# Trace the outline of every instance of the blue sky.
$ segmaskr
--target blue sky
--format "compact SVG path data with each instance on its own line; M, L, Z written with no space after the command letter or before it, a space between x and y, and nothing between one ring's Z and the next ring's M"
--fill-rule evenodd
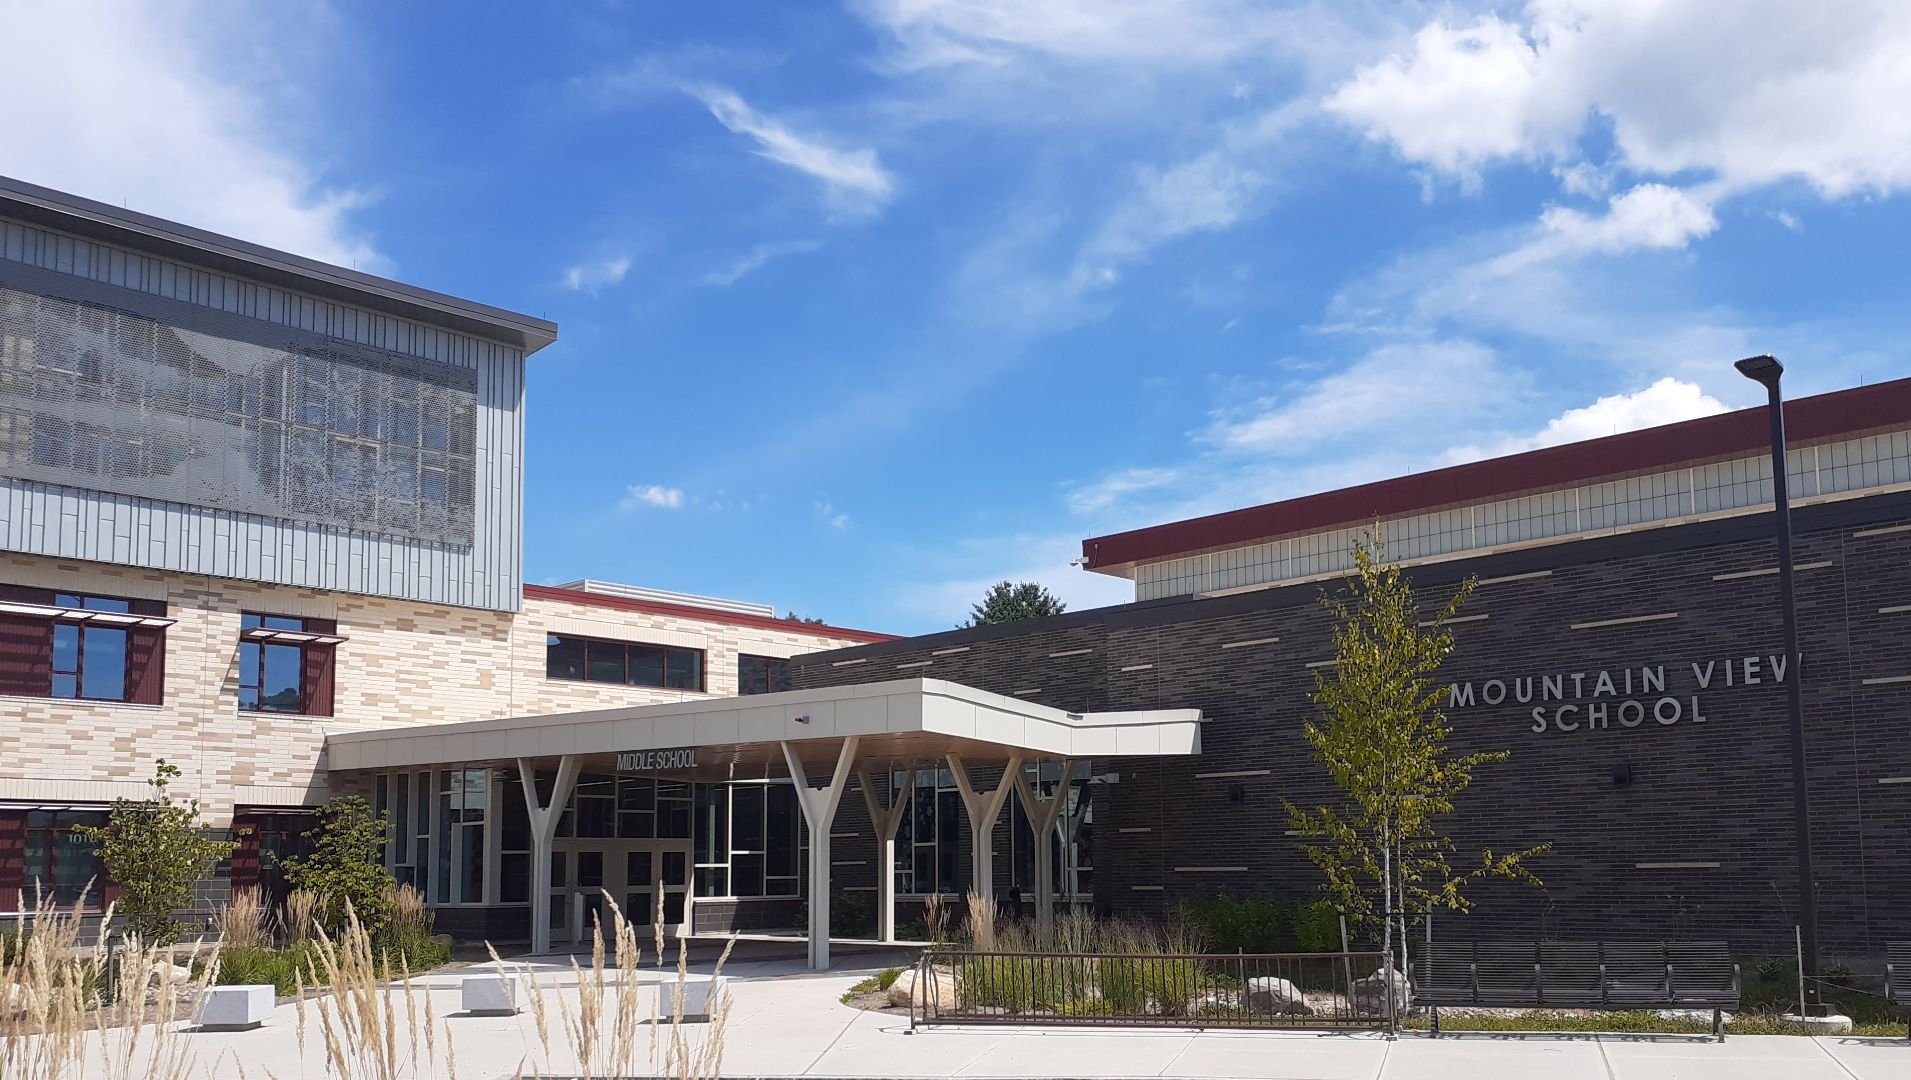
M753 599L853 626L917 633L953 626L990 580L1039 578L1079 607L1122 601L1128 584L1070 568L1082 537L1756 403L1729 362L1757 351L1781 355L1797 395L1910 375L1911 6L1889 2L1538 0L1527 5L1253 4L1219 0L853 0L849 3L273 4L200 0L168 6L27 2L9 18L19 49L0 73L0 172L557 320L562 340L530 361L527 579L548 582L590 576Z

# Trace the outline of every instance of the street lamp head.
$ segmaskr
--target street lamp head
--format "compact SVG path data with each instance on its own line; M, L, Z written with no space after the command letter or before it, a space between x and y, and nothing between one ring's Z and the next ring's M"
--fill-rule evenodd
M1736 361L1735 367L1742 375L1759 383L1769 390L1775 390L1783 373L1783 365L1771 355L1760 355Z

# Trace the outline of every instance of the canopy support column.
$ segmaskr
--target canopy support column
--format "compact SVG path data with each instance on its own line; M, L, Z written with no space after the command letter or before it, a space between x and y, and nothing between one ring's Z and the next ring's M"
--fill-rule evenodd
M972 852L973 866L971 892L979 897L992 898L994 894L992 871L993 833L1000 812L1014 788L1013 776L1020 775L1024 759L1019 755L1010 756L1005 765L1004 775L992 791L978 793L971 783L965 763L959 754L949 753L947 759L971 824L973 844Z
M881 806L868 768L859 768L857 774L866 807L876 835L878 856L876 871L877 891L878 939L885 943L893 943L895 939L895 920L896 834L903 815L908 812L912 800L916 770L912 767L905 774L900 788L889 792L889 806Z
M551 952L551 866L556 827L569 800L581 768L581 758L574 755L561 756L548 805L540 805L535 782L536 772L531 759L520 757L517 762L527 808L533 845L531 857L531 950L534 955Z
M852 769L860 737L850 736L844 739L832 776L824 788L812 788L793 743L783 742L781 746L800 808L808 828L810 862L809 873L809 894L808 960L811 970L827 970L829 966L830 886L831 855L830 842L831 827Z
M1015 789L1022 802L1029 819L1034 841L1034 893L1037 934L1045 941L1052 935L1054 923L1053 915L1054 897L1053 868L1050 856L1052 839L1057 833L1057 825L1061 812L1067 807L1070 785L1078 762L1066 760L1054 795L1046 799L1040 798L1034 785L1020 768L1013 772Z

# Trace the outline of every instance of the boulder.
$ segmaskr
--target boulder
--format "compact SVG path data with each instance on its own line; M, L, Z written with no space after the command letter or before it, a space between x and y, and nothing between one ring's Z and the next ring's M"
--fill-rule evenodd
M1295 1016L1311 1014L1312 1010L1306 1002L1302 991L1289 980L1272 976L1257 976L1247 980L1244 989L1244 1005L1249 1011Z
M1358 1013L1377 1016L1386 1014L1390 974L1396 1016L1403 1016L1407 1013L1412 997L1411 986L1407 978L1389 965L1374 969L1370 975L1355 982L1352 988L1352 1005Z
M933 996L934 1000L927 1003L938 1009L953 1009L958 1006L957 989L957 977L950 971L938 970L919 996L917 986L919 969L911 967L903 970L889 988L888 997L892 1007L903 1008L918 1007L924 1003L922 999L924 995Z
M189 966L162 963L155 966L150 973L145 998L148 1003L160 1003L170 999L175 1002L192 1001L198 991L197 978Z

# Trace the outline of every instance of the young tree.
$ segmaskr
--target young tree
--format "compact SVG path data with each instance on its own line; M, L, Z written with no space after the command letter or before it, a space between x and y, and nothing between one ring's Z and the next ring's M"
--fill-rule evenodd
M320 896L324 902L321 918L329 929L345 926L347 904L368 933L379 933L387 922L391 891L395 889L395 880L383 857L391 827L388 818L375 812L366 800L354 794L330 799L318 811L318 824L304 836L311 842L309 855L285 859L284 876L290 884Z
M966 627L1007 622L1060 614L1066 610L1066 604L1038 582L1025 582L1013 584L1005 580L992 585L981 602L973 605L970 618L962 625Z
M238 844L209 838L196 801L175 804L167 790L169 783L181 775L179 769L160 758L148 783L152 792L143 800L115 799L106 826L75 826L75 833L93 842L107 874L122 889L115 908L142 939L153 944L173 944L183 930L173 915L191 905L193 885L207 877L215 863L231 854Z
M1451 729L1442 710L1448 689L1435 675L1455 646L1446 625L1470 596L1474 583L1469 579L1437 614L1424 619L1409 581L1397 566L1386 564L1384 546L1375 532L1355 541L1355 571L1344 591L1321 599L1335 620L1336 664L1317 670L1313 700L1322 708L1323 722L1305 724L1304 735L1345 797L1340 807L1287 807L1292 827L1313 840L1303 850L1328 878L1324 890L1354 921L1368 924L1387 910L1396 913L1404 932L1406 910L1469 909L1464 887L1474 880L1495 875L1539 885L1525 863L1549 850L1547 844L1511 854L1483 850L1478 868L1457 872L1448 859L1457 850L1441 824L1470 783L1474 767L1507 761L1506 751L1457 755L1445 745ZM1382 945L1391 956L1393 918L1382 922Z

